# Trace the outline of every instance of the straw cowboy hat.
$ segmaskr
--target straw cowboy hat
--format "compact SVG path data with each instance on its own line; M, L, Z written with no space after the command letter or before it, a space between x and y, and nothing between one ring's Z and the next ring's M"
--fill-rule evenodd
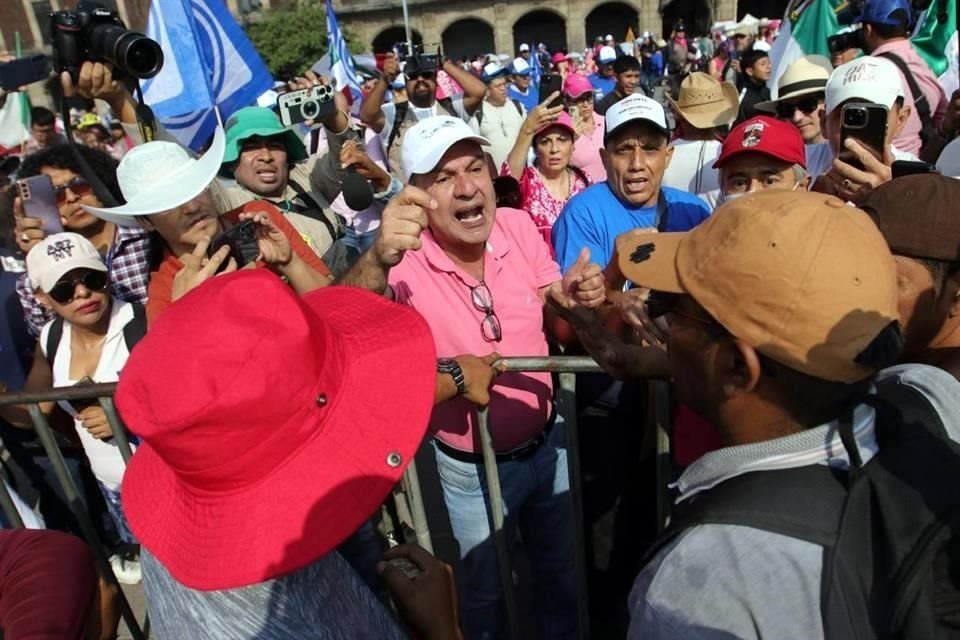
M126 425L144 441L130 461L123 483L123 508L136 537L182 585L198 590L222 590L254 584L294 572L333 550L377 510L413 458L427 431L436 386L436 352L428 324L416 311L365 291L347 287L328 287L299 296L265 268L220 275L184 296L158 319L127 361L115 396ZM196 331L198 317L216 330Z
M789 65L779 79L778 84L777 99L758 103L755 107L759 112L774 113L779 102L810 94L823 93L832 71L832 65L827 58L817 55L810 55L798 59Z
M736 87L728 82L720 82L705 73L693 72L682 81L677 99L668 98L670 104L684 120L699 129L706 129L730 124L735 118L739 109L739 97Z

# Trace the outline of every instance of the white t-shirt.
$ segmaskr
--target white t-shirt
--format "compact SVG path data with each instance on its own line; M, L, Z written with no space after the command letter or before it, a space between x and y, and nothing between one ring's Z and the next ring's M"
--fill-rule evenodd
M519 111L516 104L509 97L503 106L496 106L484 100L481 107L483 116L478 125L477 116L479 109L470 120L470 126L476 133L488 139L491 145L485 150L491 154L498 172L515 144L526 115L525 109L521 104Z
M675 188L699 196L712 209L716 207L720 196L719 170L712 168L721 150L721 142L714 140L696 141L678 140L672 145L674 149L670 162L664 173L662 182L664 186Z
M759 51L770 52L772 48L770 44L764 40L760 39L756 39L754 43L752 49Z
M388 149L388 145L392 129L396 115L396 105L393 103L385 103L381 108L384 116L385 122L383 130L379 133L384 149ZM421 108L415 107L412 103L408 103L408 109L418 121L422 119L439 115L447 115L447 111L440 106L439 102L435 102L434 105L428 108ZM467 113L463 104L463 95L459 94L451 98L452 104L455 114L466 122L469 122L470 117Z
M816 178L821 175L826 173L831 169L834 158L834 154L828 142L805 146L807 171L811 178L811 186ZM895 160L901 160L916 161L919 159L912 154L901 151L894 146L891 146L891 151Z
M132 304L113 298L111 312L107 334L93 380L98 383L116 382L129 354L123 334L123 329L134 317ZM105 442L95 438L83 427L71 405L66 402L58 402L61 408L75 418L75 427L95 477L109 489L118 490L121 485L125 465L115 440ZM78 381L70 378L72 330L69 323L65 322L53 365L53 387L66 387L75 385ZM44 326L39 339L41 348L45 350L52 322Z

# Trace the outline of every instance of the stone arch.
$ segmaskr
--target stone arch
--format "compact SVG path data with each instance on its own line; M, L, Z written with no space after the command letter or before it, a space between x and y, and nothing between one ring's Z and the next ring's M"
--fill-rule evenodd
M591 47L597 37L603 37L608 34L613 35L617 42L624 41L628 28L632 29L634 34L639 34L639 10L631 4L624 2L603 2L598 4L586 15L585 22L587 45Z
M379 32L373 39L371 43L371 48L374 53L385 53L393 50L395 44L406 41L406 33L404 27L402 25L389 27ZM414 44L423 44L423 38L420 32L415 29L411 29L411 34Z
M449 24L443 31L441 37L444 55L454 60L458 60L463 57L471 59L475 56L496 52L494 30L491 24L485 20L472 16L457 19Z
M561 13L547 9L536 9L522 15L513 24L514 48L511 54L516 56L520 45L525 43L535 47L540 43L544 43L549 51L567 50L568 46L567 40L566 19Z

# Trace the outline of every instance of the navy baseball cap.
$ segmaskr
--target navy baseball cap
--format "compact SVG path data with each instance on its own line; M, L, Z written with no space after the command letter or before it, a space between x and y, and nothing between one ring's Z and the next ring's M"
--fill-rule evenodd
M859 16L853 15L853 23L878 24L894 27L912 25L912 14L909 0L865 0L862 6L862 10ZM892 15L898 10L903 11L906 19L906 24Z

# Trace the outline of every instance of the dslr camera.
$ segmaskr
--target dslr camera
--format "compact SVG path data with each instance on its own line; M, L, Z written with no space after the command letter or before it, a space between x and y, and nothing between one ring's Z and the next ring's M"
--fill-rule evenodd
M435 54L424 53L423 46L419 44L411 44L403 43L399 45L404 65L404 73L411 71L427 72L436 71L441 67L441 56L439 46Z
M57 73L68 71L75 80L84 61L97 61L110 63L116 75L146 79L156 76L162 68L164 58L162 50L157 42L140 33L128 30L117 14L90 0L80 0L76 9L53 12L50 16L50 25L54 67Z
M318 85L311 88L291 92L280 95L277 101L278 112L283 125L289 127L310 120L322 120L334 114L337 108L334 98L334 89L328 85Z
M852 49L863 49L865 46L861 29L858 29L833 35L827 38L828 49L831 54L835 54Z

